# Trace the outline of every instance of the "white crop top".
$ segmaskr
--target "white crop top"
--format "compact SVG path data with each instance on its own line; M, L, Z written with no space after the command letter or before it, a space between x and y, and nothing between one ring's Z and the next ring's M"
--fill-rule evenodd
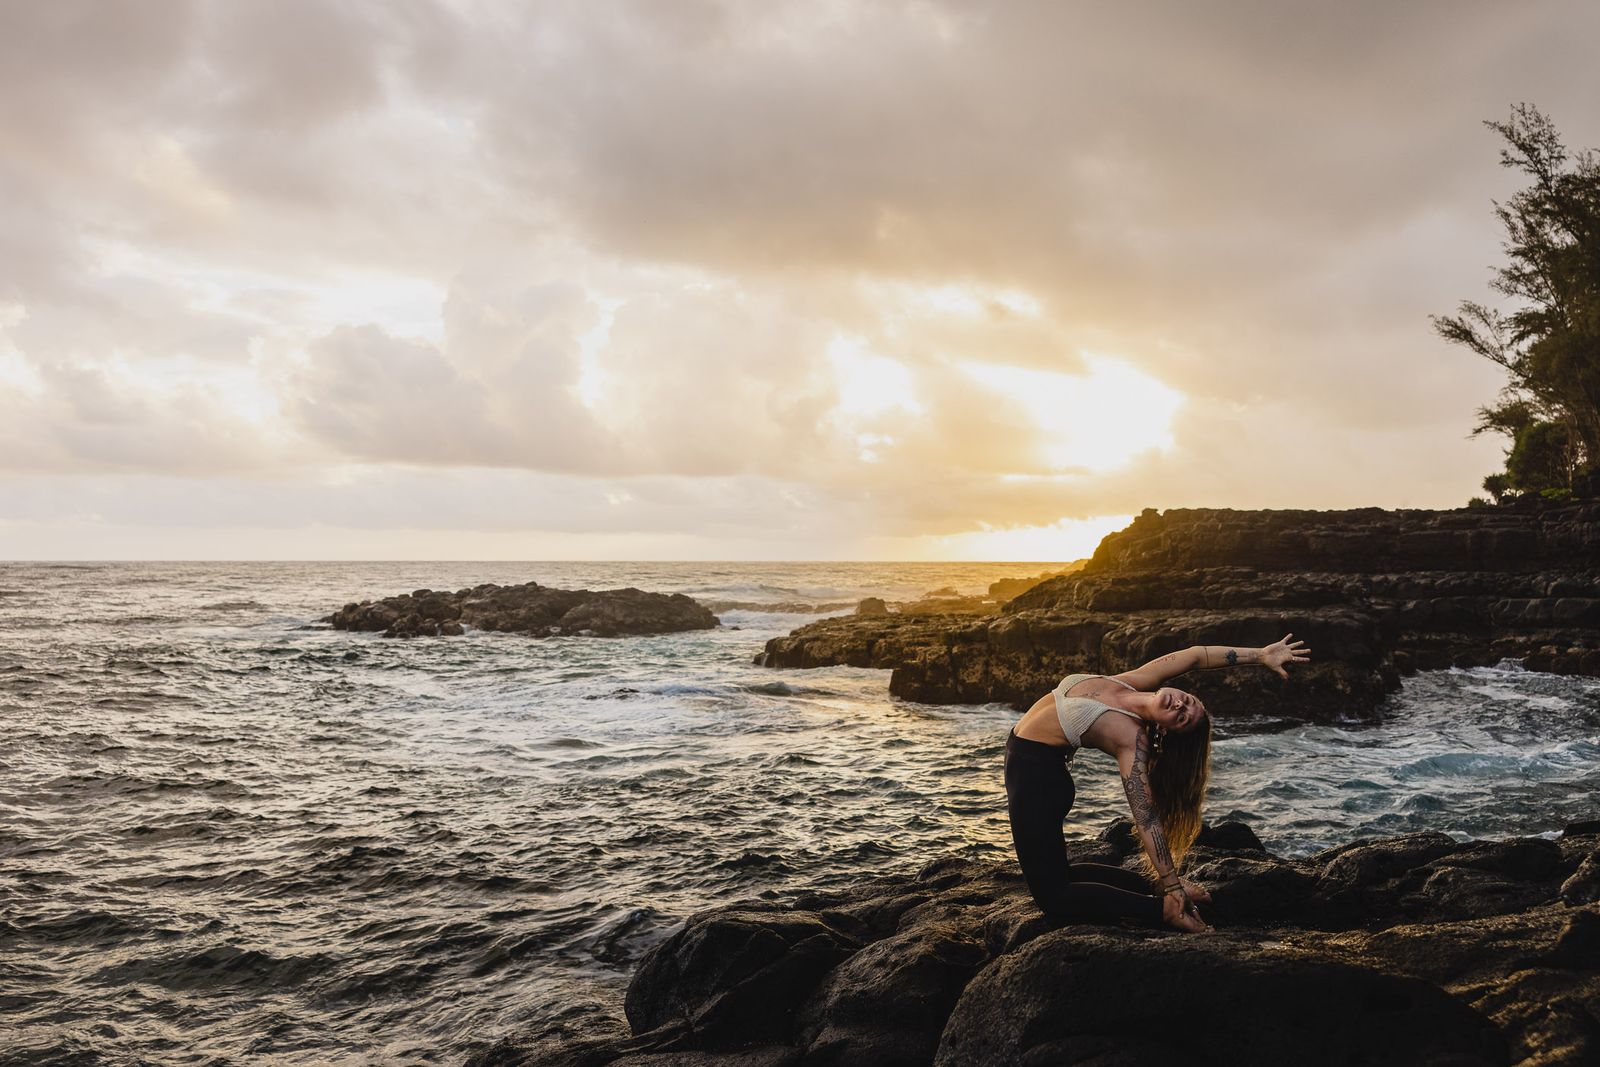
M1143 723L1139 716L1088 697L1066 697L1067 691L1083 680L1096 677L1104 677L1135 691L1135 687L1110 676L1086 674L1072 674L1063 679L1053 691L1054 700L1059 723L1067 742L1075 749L1081 746L1083 733L1107 711L1116 711Z

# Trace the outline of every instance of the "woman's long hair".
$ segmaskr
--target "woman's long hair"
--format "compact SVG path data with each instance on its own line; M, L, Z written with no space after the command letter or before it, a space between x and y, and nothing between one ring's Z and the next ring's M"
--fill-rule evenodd
M1202 824L1201 815L1209 773L1209 760L1212 729L1210 717L1207 713L1191 730L1181 733L1171 730L1162 738L1161 753L1150 761L1148 779L1153 807L1160 821L1176 870L1181 870L1184 858L1200 831ZM1151 879L1157 877L1146 856L1143 862Z

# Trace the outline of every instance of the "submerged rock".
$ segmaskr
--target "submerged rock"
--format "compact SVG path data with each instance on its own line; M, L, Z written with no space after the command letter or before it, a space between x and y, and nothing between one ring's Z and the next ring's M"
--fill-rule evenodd
M683 594L652 593L630 588L594 592L552 589L531 583L509 586L485 584L451 593L424 589L381 600L348 604L324 620L339 630L382 631L384 637L460 636L465 628L522 633L540 637L560 635L609 636L653 634L712 628L719 622L709 610Z
M560 1064L678 1067L732 1064L926 1065L1168 1064L1581 1065L1600 1062L1600 906L1563 901L1563 887L1592 867L1600 841L1595 826L1553 842L1537 838L1461 843L1436 833L1360 842L1298 861L1271 855L1239 823L1209 828L1188 867L1214 894L1205 911L1219 929L1203 936L1108 925L1063 926L1044 917L1029 898L1015 865L941 859L915 874L874 878L849 891L804 895L792 905L735 905L698 914L641 962L626 997L631 1031L504 1040L470 1061L473 1067ZM1114 822L1098 841L1069 845L1076 859L1115 863L1123 828Z

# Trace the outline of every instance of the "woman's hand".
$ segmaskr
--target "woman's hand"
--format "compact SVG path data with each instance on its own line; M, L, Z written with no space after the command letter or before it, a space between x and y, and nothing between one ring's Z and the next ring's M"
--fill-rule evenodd
M1212 903L1212 897L1204 887L1185 878L1180 878L1180 884L1185 894L1195 903Z
M1175 891L1164 895L1162 906L1164 923L1182 931L1194 933L1209 932L1213 929L1201 918L1194 904L1183 891Z
M1287 678L1288 674L1283 665L1290 663L1303 663L1309 661L1310 650L1303 641L1291 641L1293 633L1287 635L1277 643L1267 646L1261 650L1261 662L1275 671L1283 678Z

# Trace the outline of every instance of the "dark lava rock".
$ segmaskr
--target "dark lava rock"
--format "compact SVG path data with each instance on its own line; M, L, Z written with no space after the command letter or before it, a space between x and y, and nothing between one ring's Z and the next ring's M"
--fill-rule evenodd
M805 894L791 906L744 904L701 913L646 956L625 999L631 1034L614 1029L551 1038L506 1039L471 1061L479 1067L526 1065L708 1067L737 1064L1152 1065L1490 1064L1585 1065L1600 1062L1600 907L1563 902L1561 885L1585 870L1551 842L1536 838L1464 843L1433 833L1357 843L1300 860L1273 856L1224 823L1190 853L1189 875L1209 887L1214 903L1203 908L1219 932L1202 936L1107 925L1063 926L1037 911L1014 864L952 858L931 862L915 873L877 877L845 891ZM1124 827L1113 823L1099 841L1070 844L1073 859L1113 862Z
M1600 850L1585 858L1575 872L1561 885L1560 892L1561 898L1568 903L1574 905L1592 903L1600 901Z
M723 910L696 915L682 930L650 952L641 963L626 995L625 1010L635 1033L680 1024L693 1033L697 1048L714 1051L790 1041L795 1011L824 975L862 946L815 914L801 911Z
M1085 559L1076 561L1059 570L1042 572L1036 576L1024 578L1007 578L991 583L987 591L988 599L1001 603L1010 601L1050 579L1081 571L1089 561Z
M1292 631L1314 649L1312 663L1292 669L1288 681L1262 669L1195 671L1175 683L1199 694L1217 716L1261 715L1320 720L1371 716L1406 672L1522 659L1531 670L1600 676L1600 501L1438 511L1315 511L1147 510L1126 529L1106 537L1083 570L1045 580L991 612L934 614L941 600L929 598L922 612L823 619L769 642L756 661L770 667L802 668L840 664L891 669L891 694L928 703L1006 703L1024 709L1068 673L1119 673L1165 653L1197 644L1265 645Z
M929 1063L937 1049L939 1032L970 979L989 957L984 945L958 926L928 922L869 945L834 969L801 1011L799 1043L807 1049L806 1062L851 1067L889 1067Z
M1004 1064L1120 1065L1272 1063L1397 1065L1496 1065L1505 1063L1504 1041L1488 1021L1442 989L1417 979L1385 973L1279 943L1237 934L1183 938L1085 929L1053 931L990 966L968 987L942 1034L935 1064L946 1067Z
M1220 850L1266 852L1265 847L1253 830L1243 822L1231 821L1215 825L1204 824L1194 844Z
M1224 926L1245 923L1269 923L1308 919L1317 885L1315 874L1299 863L1264 854L1256 855L1235 852L1191 865L1191 877L1209 889L1214 901L1204 909L1209 920Z
M604 637L667 633L716 627L719 621L711 612L684 594L652 593L630 588L594 592L559 590L530 583L512 586L486 584L450 593L423 589L382 600L348 604L325 620L339 630L382 631L384 637L460 636L466 627L484 630L522 633L542 637L562 634Z

